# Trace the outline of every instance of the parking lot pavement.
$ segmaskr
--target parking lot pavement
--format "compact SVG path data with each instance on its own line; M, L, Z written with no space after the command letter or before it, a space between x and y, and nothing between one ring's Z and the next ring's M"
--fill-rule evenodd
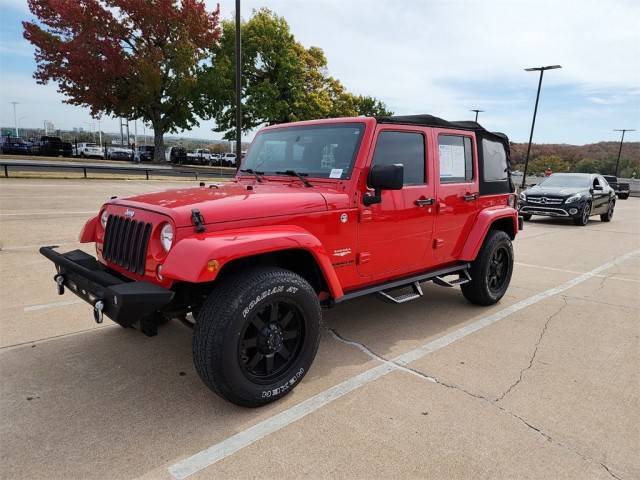
M12 179L0 181L0 307L0 413L1 478L187 478L299 478L304 475L313 478L579 478L628 479L640 477L640 337L638 301L640 289L640 199L619 200L612 223L602 223L595 217L586 228L555 220L533 219L515 241L516 265L511 287L501 303L485 309L468 304L458 290L427 285L423 299L393 307L368 296L324 312L324 335L313 368L294 392L281 401L257 410L242 409L221 400L202 386L192 365L190 329L177 322L165 326L157 337L149 338L111 323L95 326L88 308L69 295L56 296L52 281L53 267L36 252L41 244L62 244L66 249L80 248L75 239L84 220L108 197L168 187L171 183Z

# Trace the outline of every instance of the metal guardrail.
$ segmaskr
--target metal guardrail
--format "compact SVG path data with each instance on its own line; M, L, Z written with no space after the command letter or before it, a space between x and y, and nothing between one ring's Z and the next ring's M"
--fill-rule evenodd
M149 180L151 175L155 174L158 176L194 177L196 181L201 177L234 177L236 171L222 167L212 167L205 170L191 170L176 168L133 167L124 166L90 165L39 163L13 162L0 161L0 166L4 171L4 177L9 178L10 169L15 168L19 171L38 171L38 169L46 169L55 171L82 170L84 178L89 178L88 173L92 172L126 172L131 173L144 174L146 179Z

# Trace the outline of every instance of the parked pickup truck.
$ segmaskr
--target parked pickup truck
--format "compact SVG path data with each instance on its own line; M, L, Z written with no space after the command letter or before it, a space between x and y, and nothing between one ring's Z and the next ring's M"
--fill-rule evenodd
M442 287L461 287L463 296L475 305L493 305L501 299L509 286L514 260L512 242L523 223L518 216L510 177L508 137L489 132L474 122L450 122L428 115L372 118L362 117L311 121L271 126L262 129L256 136L234 181L111 199L84 226L79 236L82 243L95 243L96 257L77 249L63 254L54 247L42 247L39 251L56 265L55 282L61 295L67 288L92 306L95 321L102 322L104 314L124 327L135 326L148 336L155 335L162 324L176 318L192 324L194 365L201 379L211 390L239 406L257 407L287 395L308 372L319 345L321 309L372 293L384 301L399 305L423 296L422 283L430 281Z
M187 162L193 164L204 165L208 165L211 158L211 152L207 149L197 149L192 152L187 152Z
M612 175L603 175L603 176L611 188L613 188L619 199L628 199L630 194L630 184L623 182L619 182L617 177Z

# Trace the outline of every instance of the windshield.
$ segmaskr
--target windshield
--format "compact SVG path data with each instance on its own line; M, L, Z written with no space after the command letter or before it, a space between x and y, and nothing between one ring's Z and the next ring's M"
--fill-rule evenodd
M358 123L349 124L332 124L294 127L288 127L265 131L256 137L242 165L242 169L251 169L255 171L268 173L283 172L290 170L310 177L340 179L346 179L350 177L354 160L364 129L364 124Z
M97 147L98 145L94 143L88 143L87 142L86 147Z
M587 188L591 186L591 179L589 176L575 175L552 175L542 181L538 186L551 187L557 187L580 188Z

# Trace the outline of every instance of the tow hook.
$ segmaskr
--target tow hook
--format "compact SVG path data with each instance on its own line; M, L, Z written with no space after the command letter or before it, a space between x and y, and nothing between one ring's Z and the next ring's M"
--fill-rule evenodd
M63 295L65 290L64 287L64 275L60 274L56 274L54 277L55 283L56 281L57 287L58 295Z
M103 321L103 314L104 304L102 300L98 300L94 305L94 319L97 324L101 324Z

